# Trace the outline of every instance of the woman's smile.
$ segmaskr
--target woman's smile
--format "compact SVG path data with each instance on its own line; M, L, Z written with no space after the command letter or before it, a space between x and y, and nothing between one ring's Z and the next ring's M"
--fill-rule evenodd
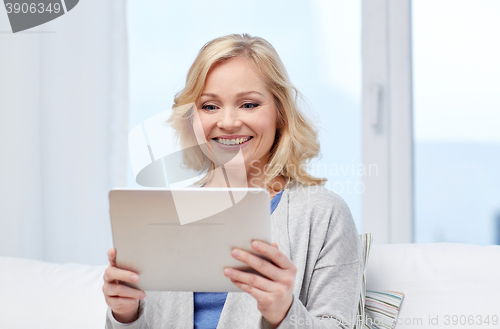
M231 151L236 149L243 148L248 145L253 137L252 136L240 137L233 137L227 136L229 137L221 137L213 138L213 140L217 142L217 144L221 149Z

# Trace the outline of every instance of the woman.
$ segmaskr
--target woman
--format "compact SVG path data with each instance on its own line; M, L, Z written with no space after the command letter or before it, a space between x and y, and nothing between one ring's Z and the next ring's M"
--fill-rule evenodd
M317 132L312 125L301 113L296 103L297 91L291 84L281 60L272 46L263 39L244 34L226 36L211 41L203 47L188 73L185 87L176 97L172 115L169 121L176 130L185 149L184 163L190 168L208 173L199 182L202 186L217 187L236 186L265 187L271 194L272 244L252 242L252 247L269 258L272 263L241 250L232 250L232 256L263 274L267 278L233 269L225 269L223 274L245 292L228 294L180 292L151 292L145 293L118 283L117 280L136 283L139 279L135 273L116 268L114 248L108 252L110 264L105 273L103 289L108 307L106 328L193 328L266 328L353 328L361 285L362 269L358 236L349 208L341 197L323 187L325 180L310 176L303 168L307 161L318 154ZM200 148L188 148L196 142ZM196 107L182 106L194 102Z

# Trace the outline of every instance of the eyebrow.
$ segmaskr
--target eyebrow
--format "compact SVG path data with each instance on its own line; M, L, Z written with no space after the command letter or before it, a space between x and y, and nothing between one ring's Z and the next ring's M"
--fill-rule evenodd
M249 94L255 93L260 95L263 96L265 96L261 93L256 91L248 91L246 92L242 92L237 94L236 96L239 97L245 96ZM209 93L203 93L199 96L206 96L214 98L217 98L218 96L217 94Z

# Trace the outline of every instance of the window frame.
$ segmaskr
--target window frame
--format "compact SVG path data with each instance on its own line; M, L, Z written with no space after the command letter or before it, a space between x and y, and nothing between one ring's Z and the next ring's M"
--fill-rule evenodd
M362 177L365 188L362 199L363 231L374 234L374 243L414 243L414 198L413 138L412 73L411 28L411 0L362 0L362 7L362 117L362 144L363 164L368 173ZM376 164L377 171L367 171Z

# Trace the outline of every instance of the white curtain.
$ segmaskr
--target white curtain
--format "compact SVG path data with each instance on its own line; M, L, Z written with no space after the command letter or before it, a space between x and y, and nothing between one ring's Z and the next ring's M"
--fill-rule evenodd
M0 8L0 99L0 256L20 257L55 262L70 262L92 264L106 264L106 250L112 246L111 228L109 218L108 193L112 187L125 186L126 170L128 105L127 42L125 18L126 0L108 1L84 0L66 14L52 21L24 32L12 34L6 12Z

